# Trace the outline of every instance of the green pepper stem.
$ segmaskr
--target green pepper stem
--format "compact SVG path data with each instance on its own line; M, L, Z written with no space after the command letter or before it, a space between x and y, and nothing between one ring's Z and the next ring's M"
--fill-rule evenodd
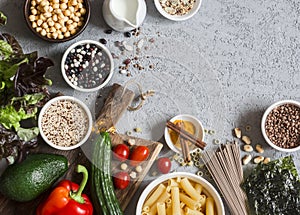
M86 185L88 178L88 172L86 168L87 167L85 167L81 165L77 165L76 171L77 173L81 173L83 174L83 178L81 182L80 186L77 192L75 192L71 191L70 193L70 197L76 201L83 204L84 203L85 203L83 196L82 198L82 193Z

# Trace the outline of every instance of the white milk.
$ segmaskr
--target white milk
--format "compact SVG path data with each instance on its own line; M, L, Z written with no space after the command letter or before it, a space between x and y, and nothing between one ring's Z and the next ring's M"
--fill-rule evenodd
M136 16L138 5L138 1L136 0L111 0L112 6L111 4L114 13L121 18L123 18L127 20L133 24L134 26L136 23Z

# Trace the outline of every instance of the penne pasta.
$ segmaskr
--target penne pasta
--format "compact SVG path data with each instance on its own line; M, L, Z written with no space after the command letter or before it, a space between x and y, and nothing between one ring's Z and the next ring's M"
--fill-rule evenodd
M207 199L206 195L201 195L201 197L199 201L200 204L202 208L205 208L206 203L206 199Z
M172 215L172 209L171 205L167 205L166 212L167 215Z
M150 207L148 206L144 206L143 209L144 212L149 212L150 211Z
M146 201L144 204L145 206L143 207L147 206L151 207L156 201L159 197L166 189L165 185L161 184L157 187L157 188L152 194Z
M192 210L191 208L186 207L185 210L185 215L203 215L205 214L201 212L196 210Z
M171 201L172 209L172 215L181 215L180 208L181 210L180 205L179 189L178 187L172 187L171 189L171 193L172 203Z
M165 191L162 195L161 193L161 196L157 199L157 203L167 203L168 198L171 202L170 196L171 198L171 194ZM155 204L151 206L150 210L150 214L154 214L155 215L157 212L157 208Z
M206 215L215 215L214 208L214 201L212 197L207 197L206 202L206 209L205 211Z
M192 185L188 179L189 178L183 178L180 182L181 185L183 189L192 199L196 201L200 201L201 197L200 193L197 192Z
M182 193L180 193L180 201L187 205L187 207L188 207L194 210L199 210L201 206L202 205L198 202L192 199L186 195Z
M201 184L197 183L196 183L194 188L195 188L196 191L200 194L201 194L203 190L203 186Z
M160 202L156 204L157 210L157 215L166 215L166 210L165 203Z

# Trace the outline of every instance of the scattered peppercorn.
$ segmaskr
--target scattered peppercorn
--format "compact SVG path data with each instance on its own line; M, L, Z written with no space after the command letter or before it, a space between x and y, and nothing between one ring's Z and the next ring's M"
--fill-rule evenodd
M124 36L129 38L130 36L131 38L131 33L130 32L126 32L125 31Z
M101 43L105 45L107 44L107 40L103 38L102 38L98 41Z
M104 31L104 33L109 34L113 33L112 32L112 29L108 29Z

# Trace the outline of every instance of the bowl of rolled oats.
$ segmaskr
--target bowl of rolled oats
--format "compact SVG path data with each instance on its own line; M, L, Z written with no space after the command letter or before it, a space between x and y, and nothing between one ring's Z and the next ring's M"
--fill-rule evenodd
M83 102L76 98L71 96L58 96L48 101L42 109L39 115L38 122L40 133L45 142L54 148L61 150L71 150L79 147L86 142L90 135L92 128L92 117L91 113L89 109Z
M26 0L23 8L25 20L27 25L32 32L39 37L47 41L52 42L64 42L73 39L83 32L87 25L89 21L90 17L90 5L89 0Z
M166 18L175 21L183 21L188 19L194 16L198 11L201 5L202 0L154 0L154 3L157 9L160 13L162 15Z
M300 150L300 102L292 100L283 100L275 103L268 107L264 113L262 119L261 124L261 128L263 136L268 144L275 149L280 151L287 152L294 152Z

